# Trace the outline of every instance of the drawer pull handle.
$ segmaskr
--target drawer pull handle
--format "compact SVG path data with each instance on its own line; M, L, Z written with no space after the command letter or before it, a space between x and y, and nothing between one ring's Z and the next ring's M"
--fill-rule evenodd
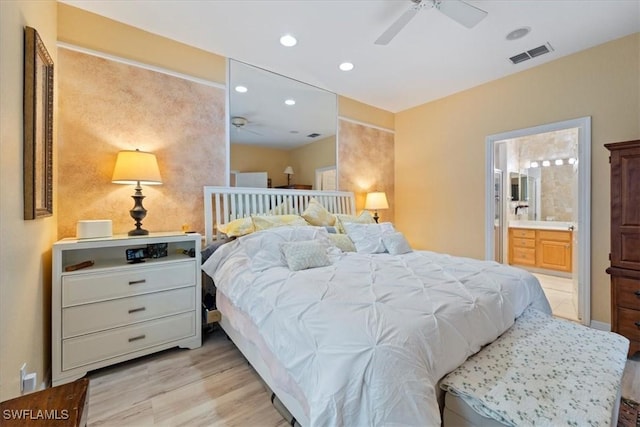
M128 339L129 342L131 342L139 340L146 338L146 335L143 334L143 335L136 336Z
M636 290L634 294L638 297L640 297L640 290L637 291Z
M137 312L145 311L146 309L146 307L140 307L133 309L129 309L128 312L129 314Z
M128 281L129 285L141 284L146 282L146 279L140 279L142 280Z

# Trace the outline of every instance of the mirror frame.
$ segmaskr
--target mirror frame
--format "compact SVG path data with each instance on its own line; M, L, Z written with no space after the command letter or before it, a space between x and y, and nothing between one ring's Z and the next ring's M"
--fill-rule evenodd
M30 220L53 215L53 117L54 63L39 35L35 29L30 27L24 27L24 97L23 102L24 114L23 131L24 135L23 150L24 220Z

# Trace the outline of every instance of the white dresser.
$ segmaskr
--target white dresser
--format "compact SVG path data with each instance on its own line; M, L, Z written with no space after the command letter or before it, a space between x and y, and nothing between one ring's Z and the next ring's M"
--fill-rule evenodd
M52 382L55 386L78 379L92 370L172 347L198 348L201 344L201 290L200 259L201 235L177 233L152 233L147 236L131 237L125 235L108 238L86 240L64 239L53 245L52 328ZM126 249L146 249L149 244L167 244L167 256L146 259L138 263L127 263ZM94 265L71 271L64 271L69 267L90 260Z

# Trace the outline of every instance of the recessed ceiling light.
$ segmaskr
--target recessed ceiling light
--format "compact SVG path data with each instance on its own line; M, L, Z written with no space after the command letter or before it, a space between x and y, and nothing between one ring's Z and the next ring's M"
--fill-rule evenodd
M280 39L280 43L284 46L287 47L291 47L296 45L297 43L297 39L293 36L289 34L285 34L287 35L283 35Z
M353 70L354 66L353 63L348 62L344 62L339 65L339 69L343 71L349 71Z
M239 85L235 87L235 91L239 92L240 93L246 93L248 91L247 87Z
M291 106L296 104L296 101L293 99L286 99L284 102L286 105Z
M516 40L525 37L531 31L531 27L521 27L510 32L506 35L506 39L509 40Z

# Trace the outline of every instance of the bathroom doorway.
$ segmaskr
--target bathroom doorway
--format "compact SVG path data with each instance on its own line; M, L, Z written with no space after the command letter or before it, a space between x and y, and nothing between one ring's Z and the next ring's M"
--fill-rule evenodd
M524 268L536 274L542 285L556 315L579 321L586 325L590 324L590 129L590 118L586 117L493 135L486 137L487 160L486 197L486 258Z

